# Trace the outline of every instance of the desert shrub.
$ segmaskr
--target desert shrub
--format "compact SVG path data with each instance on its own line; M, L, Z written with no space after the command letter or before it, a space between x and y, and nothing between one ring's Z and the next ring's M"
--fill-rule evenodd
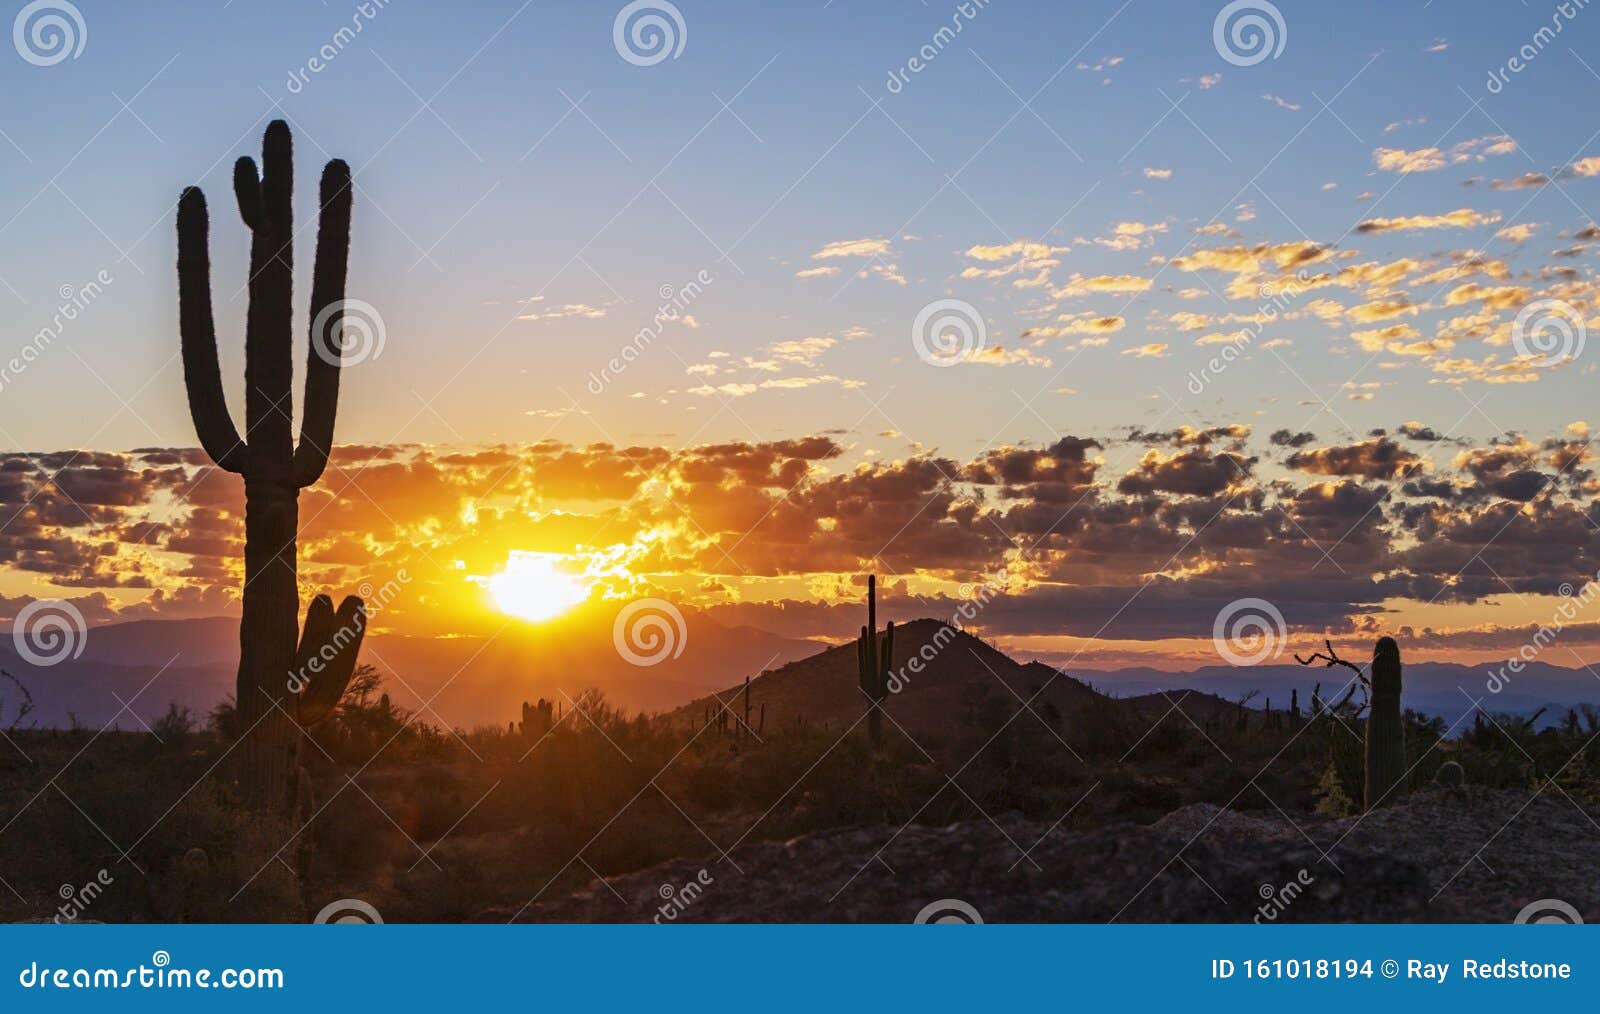
M160 747L168 752L183 753L189 746L197 724L190 709L174 702L170 702L167 711L150 726L150 730Z

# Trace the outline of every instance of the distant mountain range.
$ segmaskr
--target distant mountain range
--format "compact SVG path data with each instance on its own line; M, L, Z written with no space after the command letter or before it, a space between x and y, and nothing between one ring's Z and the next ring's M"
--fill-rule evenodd
M461 728L505 723L520 717L520 704L542 696L561 703L592 687L604 691L612 702L633 710L663 711L744 676L812 654L826 645L749 628L724 626L696 611L682 610L683 626L666 639L667 657L651 666L635 666L623 658L613 639L613 613L592 616L551 630L532 625L514 625L496 636L442 638L372 635L364 643L361 658L385 674L385 688L397 705L422 712L428 723ZM68 725L74 718L84 726L136 729L163 713L172 700L202 715L234 692L238 652L238 619L220 618L136 621L90 628L79 657L47 667L34 666L16 653L11 636L0 636L0 666L24 682L37 707L29 719L43 727ZM15 697L14 687L0 684L0 698ZM652 654L652 644L633 645L643 655Z
M509 722L519 716L521 701L543 697L562 702L592 686L629 710L703 715L714 694L737 693L745 676L756 676L756 701L768 705L768 727L803 721L853 720L861 714L853 642L836 647L747 627L727 627L693 610L684 610L680 653L651 666L632 666L613 642L612 612L552 627L514 626L496 637L437 638L372 635L362 657L386 675L386 688L398 705L423 711L423 721L462 728ZM41 669L18 657L9 636L0 637L0 664L31 691L37 708L29 719L40 726L87 725L138 729L177 702L202 715L233 692L237 654L238 620L222 618L118 623L90 629L79 658ZM1042 699L1067 714L1092 690L1115 698L1134 699L1177 690L1193 691L1192 705L1206 709L1228 705L1256 690L1249 707L1287 709L1294 689L1304 709L1320 681L1324 698L1333 699L1349 675L1348 670L1276 665L1236 668L1218 666L1178 673L1142 668L1080 672L1052 680L1053 669L1040 662L1019 662L979 639L963 634L944 645L891 703L890 715L916 724L946 722L955 709L972 707L974 687L1002 691L1013 704L1048 684ZM1590 671L1531 662L1496 694L1489 689L1491 667L1425 662L1405 665L1404 706L1457 723L1480 704L1489 712L1528 715L1545 708L1541 726L1557 721L1570 707L1600 701L1600 677ZM903 666L913 650L934 642L942 623L920 619L897 628L896 666ZM8 718L14 688L0 684Z
M1501 675L1501 664L1470 666L1455 663L1421 662L1404 664L1403 706L1410 709L1443 718L1449 726L1469 719L1476 706L1494 714L1530 715L1546 709L1538 724L1542 728L1559 720L1566 711L1583 704L1600 705L1600 676L1587 668L1565 668L1540 662L1528 663L1520 673ZM1293 689L1298 691L1301 708L1307 707L1312 689L1320 682L1324 699L1331 699L1343 690L1352 674L1345 668L1311 668L1294 665L1267 665L1244 668L1213 666L1182 673L1133 668L1083 674L1097 689L1115 696L1132 696L1186 687L1234 700L1252 691L1260 691L1249 706L1263 708L1269 699L1274 709L1287 709Z

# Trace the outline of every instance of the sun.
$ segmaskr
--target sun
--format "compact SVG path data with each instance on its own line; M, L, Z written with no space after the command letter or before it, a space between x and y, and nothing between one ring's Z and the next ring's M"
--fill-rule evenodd
M510 615L529 621L548 620L563 613L584 601L588 595L588 589L578 575L559 569L558 564L565 559L561 554L513 550L501 571L487 579L486 586L497 608Z

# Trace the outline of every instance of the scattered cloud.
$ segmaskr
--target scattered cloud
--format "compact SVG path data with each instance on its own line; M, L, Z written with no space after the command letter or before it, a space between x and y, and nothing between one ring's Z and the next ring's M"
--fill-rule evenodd
M890 252L890 241L880 237L865 238L830 242L811 255L813 259L824 259L848 257L863 257L884 256Z
M568 303L542 310L532 310L527 313L519 315L517 319L533 321L576 318L581 319L599 319L607 316L607 308L580 303ZM543 297L535 297L534 301L539 301Z
M1433 147L1412 150L1378 147L1373 152L1374 163L1380 170L1403 173L1431 172L1453 165L1468 162L1482 162L1488 157L1508 154L1516 150L1516 143L1508 135L1490 135L1461 142L1449 149Z
M1362 233L1376 233L1451 228L1470 228L1500 222L1502 217L1498 212L1484 213L1471 209L1461 208L1454 211L1437 215L1417 215L1387 218L1375 218L1362 221L1356 227L1356 231Z

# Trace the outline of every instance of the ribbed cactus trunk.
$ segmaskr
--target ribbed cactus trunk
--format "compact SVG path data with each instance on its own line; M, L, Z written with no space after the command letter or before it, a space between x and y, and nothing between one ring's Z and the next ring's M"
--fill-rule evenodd
M1365 740L1365 779L1364 800L1367 811L1392 802L1403 794L1407 768L1401 703L1402 670L1397 643L1389 636L1376 641L1370 675L1371 697Z
M248 800L263 807L286 808L295 799L299 725L311 725L332 713L351 677L365 624L364 606L357 597L346 598L336 613L328 596L317 595L307 612L304 634L299 631L296 547L298 491L321 477L332 442L339 383L341 313L348 257L351 186L348 166L340 160L328 163L321 181L321 206L310 312L313 320L299 446L292 432L293 173L291 136L284 121L273 121L265 131L262 175L249 157L236 162L233 183L242 219L252 233L246 328L246 432L241 438L228 412L221 381L211 303L207 205L200 189L189 187L180 198L177 223L181 345L189 404L201 445L220 469L242 475L245 485L245 567L236 700L241 741L236 748L240 783Z
M892 658L894 626L892 621L888 623L882 641L878 637L876 627L876 606L875 575L868 575L868 624L862 628L858 640L858 684L871 703L868 719L869 738L875 747L882 744L882 704L888 693L888 672Z
M743 686L743 724L740 732L741 738L748 738L752 733L750 691L751 677L746 675Z

